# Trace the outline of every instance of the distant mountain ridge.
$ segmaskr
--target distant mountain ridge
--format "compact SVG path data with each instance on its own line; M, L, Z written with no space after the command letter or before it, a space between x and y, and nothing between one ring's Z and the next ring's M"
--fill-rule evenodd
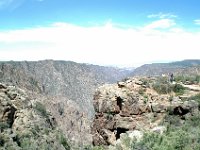
M179 61L168 63L158 63L148 64L142 65L142 66L137 68L133 71L132 75L137 76L159 76L159 75L172 73L179 74L186 74L184 73L191 74L200 74L200 60L196 59L192 60L191 58L191 60L187 60Z

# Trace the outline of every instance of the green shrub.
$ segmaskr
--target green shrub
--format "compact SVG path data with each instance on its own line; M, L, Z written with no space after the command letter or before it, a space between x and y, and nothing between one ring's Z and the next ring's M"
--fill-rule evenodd
M199 127L200 123L200 116L198 115L193 115L195 116L191 116L187 121L187 124L192 127Z
M30 148L31 143L30 138L24 138L22 139L21 139L20 143L20 147L24 149L26 149Z
M139 80L143 82L143 85L147 86L145 87L150 87L151 80L146 78L142 78Z
M67 140L63 134L59 132L57 135L57 139L59 140L59 143L63 145L66 150L70 150L70 146L67 141Z
M169 83L162 83L156 82L158 83L153 84L153 88L157 93L162 94L167 94L172 92L172 89Z
M179 84L174 84L176 85L171 84L168 82L161 82L157 81L157 82L153 84L153 89L160 94L168 94L172 92L174 92L178 95L180 95L184 94L185 88L184 86L183 88L183 86Z
M200 76L198 75L194 76L193 74L193 76L183 75L178 75L180 76L175 76L175 81L178 82L184 82L182 83L190 82L191 84L195 84L200 83Z
M94 150L104 150L106 149L102 147L104 146L95 146L91 149Z
M0 137L0 147L3 146L4 146L5 142L5 141L2 135Z
M142 140L140 142L132 141L131 148L133 150L199 150L200 148L200 115L196 114L195 116L192 116L184 121L185 122L180 123L181 119L178 116L168 115L167 119L165 119L165 121L164 125L168 127L166 132L162 134L152 133L145 133Z
M139 149L145 150L149 150L154 149L155 145L156 145L161 142L162 138L161 139L161 135L153 133L146 133L145 135L144 133L143 140L141 140L141 141L137 143L138 142L133 142L131 146L132 150L141 150Z
M9 128L9 124L5 122L0 122L0 131L2 132L4 129Z
M144 95L144 94L146 90L144 88L140 88L138 92L140 95Z
M49 117L49 113L47 112L46 108L42 103L38 102L36 102L35 109L44 117L48 118Z
M172 92L171 84L169 82L167 78L157 78L152 85L153 89L158 93L161 94L167 94Z
M65 137L62 135L60 141L60 143L64 146L66 150L70 150L70 147Z
M188 145L192 146L192 143L189 136L189 133L186 132L180 129L181 130L177 130L174 132L170 132L166 134L160 135L162 134L154 133L146 133L143 138L143 140L137 143L135 142L133 142L131 147L132 149L133 150L188 150Z
M173 91L178 95L180 95L184 94L185 88L184 86L183 88L183 86L179 84L176 84L172 86Z
M194 100L199 103L200 106L200 93L198 94L197 94L188 98L188 100Z
M195 81L198 83L200 83L200 75L198 75L195 77Z
M147 104L148 100L148 96L146 95L142 96L144 97L144 101L143 99L144 104Z

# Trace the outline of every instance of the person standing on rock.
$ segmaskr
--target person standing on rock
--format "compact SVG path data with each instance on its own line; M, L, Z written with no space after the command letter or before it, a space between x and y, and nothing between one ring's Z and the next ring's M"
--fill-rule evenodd
M169 79L170 82L172 83L174 81L174 77L173 73L171 73Z

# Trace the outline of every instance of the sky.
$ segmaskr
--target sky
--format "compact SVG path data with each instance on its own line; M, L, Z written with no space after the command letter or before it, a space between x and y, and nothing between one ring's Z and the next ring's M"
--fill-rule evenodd
M26 60L41 60L48 59L72 61L83 63L123 67L136 67L146 63L178 61L185 59L200 59L200 1L198 0L108 0L0 0L0 61L6 61L13 60L17 61Z

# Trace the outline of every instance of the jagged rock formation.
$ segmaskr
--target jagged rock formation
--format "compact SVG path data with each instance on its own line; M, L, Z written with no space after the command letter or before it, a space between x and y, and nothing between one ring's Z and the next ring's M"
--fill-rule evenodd
M166 126L160 126L168 112L181 118L186 118L194 114L199 112L199 105L197 101L191 100L187 100L183 101L180 96L176 96L175 92L170 95L166 94L158 94L152 87L151 83L153 83L155 79L151 78L142 79L132 78L123 82L118 82L118 84L109 84L101 86L96 92L93 103L96 112L94 121L93 122L92 132L93 134L93 145L114 145L119 144L125 133L129 135L133 140L134 136L138 141L142 136L144 132L149 131L161 133L166 130ZM190 92L194 94L193 91Z
M7 86L3 84L0 84L0 149L10 150L13 149L17 150L26 149L57 149L64 150L70 148L63 134L57 127L56 119L48 112L47 112L45 108L41 103L36 100L31 100L25 92L21 89L17 88L13 86Z

